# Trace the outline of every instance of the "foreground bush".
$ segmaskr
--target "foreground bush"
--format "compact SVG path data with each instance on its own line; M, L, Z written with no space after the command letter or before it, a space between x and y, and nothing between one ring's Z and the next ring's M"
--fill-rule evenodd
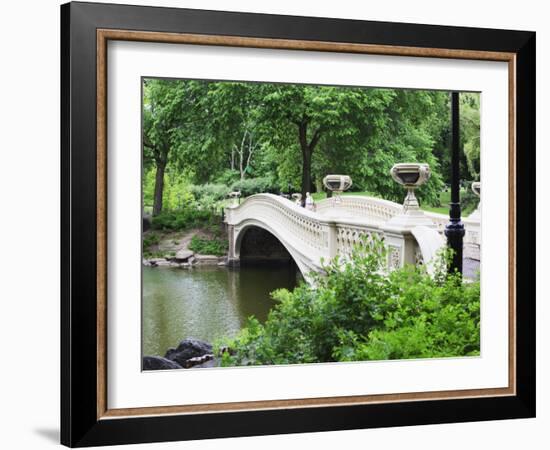
M446 276L440 268L433 279L423 267L406 267L387 274L382 270L386 262L384 246L379 242L373 241L356 249L347 262L337 258L325 267L326 276L314 276L314 286L302 284L291 292L284 289L273 292L273 297L279 302L271 312L263 325L251 317L246 326L235 339L219 344L228 346L232 351L223 353L223 366L282 364L345 361L400 359L479 355L479 282L463 283L457 275Z

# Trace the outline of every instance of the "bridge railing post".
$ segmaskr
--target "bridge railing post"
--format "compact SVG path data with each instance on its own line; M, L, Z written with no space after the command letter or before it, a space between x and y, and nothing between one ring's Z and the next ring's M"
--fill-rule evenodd
M329 258L332 259L337 255L338 251L337 232L338 232L337 228L336 223L332 222L327 223L328 239L328 248Z

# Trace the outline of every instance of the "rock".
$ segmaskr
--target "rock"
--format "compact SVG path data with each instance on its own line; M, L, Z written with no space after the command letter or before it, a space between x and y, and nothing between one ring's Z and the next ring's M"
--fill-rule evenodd
M194 255L197 264L204 265L217 265L218 263L218 257L214 255Z
M184 368L190 368L205 363L214 359L214 355L212 354L207 354L200 356L191 358L185 361Z
M158 356L144 356L143 359L142 366L143 370L163 370L178 369L182 369L182 366L175 362L166 358Z
M183 367L185 367L187 361L193 358L200 357L208 354L212 354L212 345L206 342L195 339L186 339L181 341L176 349L170 349L165 353L165 358L176 362Z
M196 260L195 256L191 256L188 260L187 262L190 264L194 264L196 261Z
M164 259L162 259L158 261L157 260L155 265L159 267L166 267L174 265L171 262Z
M162 258L152 258L148 260L149 265L153 267L156 267L160 262L164 262L166 261Z
M182 249L177 252L174 258L176 261L181 262L187 261L188 259L194 255L194 252L190 250Z
M213 358L205 362L196 365L192 367L194 368L207 368L220 367L221 363L221 361L217 358Z

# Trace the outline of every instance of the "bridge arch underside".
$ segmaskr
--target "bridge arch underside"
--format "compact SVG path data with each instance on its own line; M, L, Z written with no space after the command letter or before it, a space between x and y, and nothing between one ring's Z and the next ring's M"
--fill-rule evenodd
M307 280L308 273L316 269L304 261L304 257L284 242L276 231L266 224L262 222L254 220L249 220L244 223L240 223L233 237L234 255L241 265L268 264L295 265L299 270L302 276Z

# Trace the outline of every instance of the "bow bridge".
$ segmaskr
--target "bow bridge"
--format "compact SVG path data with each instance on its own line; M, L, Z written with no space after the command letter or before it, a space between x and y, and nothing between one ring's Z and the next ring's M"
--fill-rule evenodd
M322 269L321 260L326 261L337 255L345 257L360 240L375 235L382 237L388 247L388 269L398 268L408 263L417 264L427 264L445 244L443 233L448 217L441 214L423 212L419 210L407 211L402 205L389 201L365 196L345 196L318 201L314 211L306 209L283 197L271 194L257 194L246 198L240 205L234 205L225 209L225 221L228 227L229 247L229 263L239 264L246 240L256 235L255 248L271 241L282 246L295 262L303 275ZM466 230L464 251L466 256L479 259L479 235L480 227L479 214L463 220Z

